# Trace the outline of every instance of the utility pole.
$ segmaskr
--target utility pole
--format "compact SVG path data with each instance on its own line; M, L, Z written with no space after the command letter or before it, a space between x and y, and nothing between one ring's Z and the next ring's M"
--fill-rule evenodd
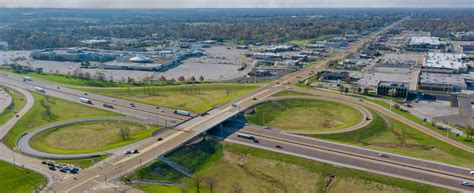
M14 167L16 167L15 157L15 153L13 149L12 151L12 155L13 163Z

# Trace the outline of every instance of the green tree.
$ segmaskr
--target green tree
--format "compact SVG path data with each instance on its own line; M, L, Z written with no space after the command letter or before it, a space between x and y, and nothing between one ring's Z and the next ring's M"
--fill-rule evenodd
M469 125L468 125L464 128L464 132L466 136L468 139L472 139L474 135L474 128L473 128Z

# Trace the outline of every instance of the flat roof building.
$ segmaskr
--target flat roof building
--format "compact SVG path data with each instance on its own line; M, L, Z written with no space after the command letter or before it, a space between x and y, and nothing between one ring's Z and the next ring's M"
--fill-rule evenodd
M424 36L422 37L412 37L409 42L408 45L407 49L410 51L426 51L430 49L442 49L446 47L447 43L448 42L442 41L437 37L428 37Z
M455 92L467 89L467 84L465 80L461 75L455 74L445 74L435 73L423 72L420 74L419 83L419 89L428 91L451 92Z
M426 72L449 73L457 73L466 72L468 68L466 64L462 62L462 54L443 53L435 52L431 52L427 54L425 63L422 67L422 71Z

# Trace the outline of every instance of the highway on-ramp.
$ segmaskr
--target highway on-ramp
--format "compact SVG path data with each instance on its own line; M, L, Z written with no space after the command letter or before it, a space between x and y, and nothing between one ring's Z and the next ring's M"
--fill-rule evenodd
M56 154L44 152L35 149L31 147L30 142L31 138L39 133L47 130L56 128L62 126L78 123L88 122L95 121L120 121L146 123L153 124L157 123L149 120L132 117L97 117L95 118L86 118L69 120L61 122L57 122L40 127L23 135L17 140L16 147L22 152L31 156L46 159L73 160L71 159L83 159L97 157L101 155L110 154L118 154L122 153L127 150L133 149L140 144L147 142L150 138L131 144L121 147L109 150L102 151L90 153L74 154Z

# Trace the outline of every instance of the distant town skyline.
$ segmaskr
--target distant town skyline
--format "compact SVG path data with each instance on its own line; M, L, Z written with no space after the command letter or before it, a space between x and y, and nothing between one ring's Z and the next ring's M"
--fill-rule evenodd
M14 0L0 0L0 7L13 8L19 7L40 8L326 8L349 7L367 7L371 8L382 7L402 7L425 8L459 7L466 8L474 8L474 0L353 0L349 1L335 0Z

